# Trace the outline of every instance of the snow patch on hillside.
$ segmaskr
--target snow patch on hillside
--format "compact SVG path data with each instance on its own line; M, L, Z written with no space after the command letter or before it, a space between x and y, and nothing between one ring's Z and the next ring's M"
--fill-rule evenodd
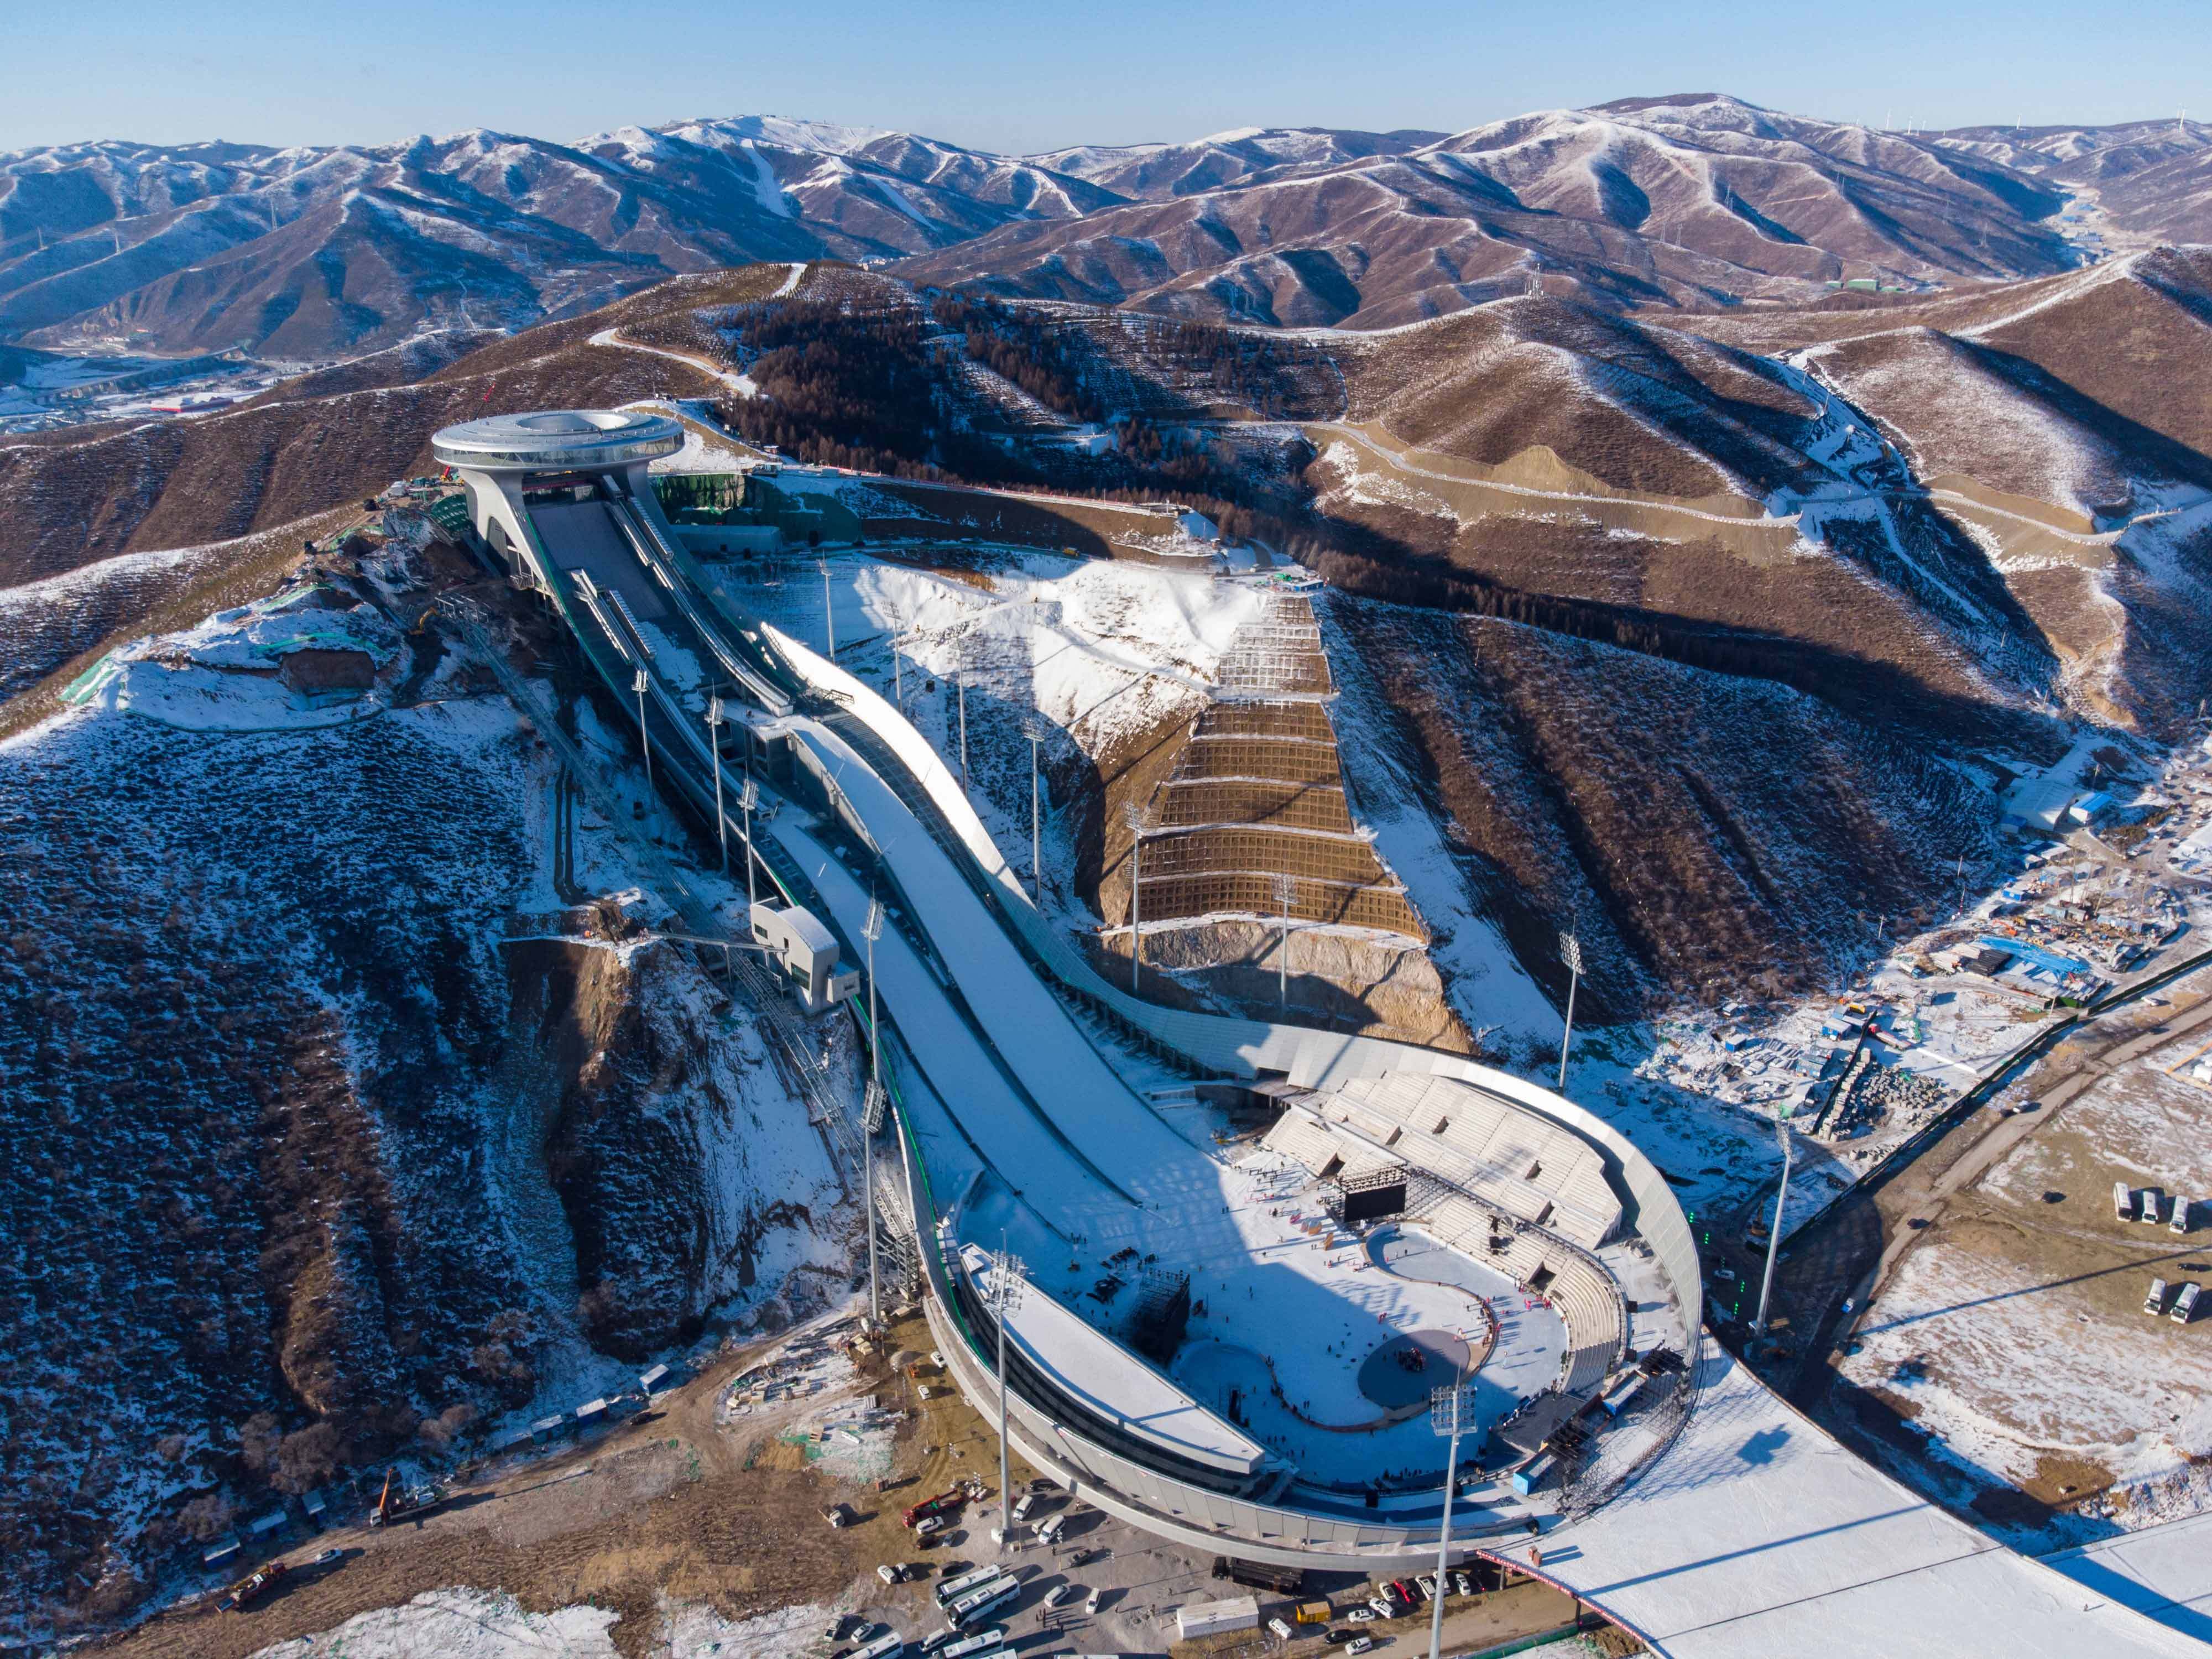
M331 1630L258 1649L251 1659L540 1659L551 1653L567 1659L618 1659L611 1632L621 1615L591 1605L569 1606L541 1614L528 1613L509 1593L454 1588L425 1592L403 1605L360 1613Z

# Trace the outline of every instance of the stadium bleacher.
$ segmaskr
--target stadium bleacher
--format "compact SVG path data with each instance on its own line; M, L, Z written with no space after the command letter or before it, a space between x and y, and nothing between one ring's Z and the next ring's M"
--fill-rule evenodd
M1291 1098L1262 1144L1294 1159L1317 1177L1332 1180L1399 1164L1426 1170L1447 1188L1419 1201L1405 1220L1549 1302L1566 1326L1568 1351L1562 1363L1562 1389L1581 1395L1600 1385L1622 1356L1626 1308L1619 1285L1591 1251L1618 1231L1621 1212L1595 1150L1565 1129L1455 1079L1395 1075Z

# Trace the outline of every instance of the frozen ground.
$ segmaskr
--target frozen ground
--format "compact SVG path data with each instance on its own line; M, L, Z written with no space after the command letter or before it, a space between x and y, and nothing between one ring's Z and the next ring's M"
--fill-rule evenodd
M2200 1027L2133 1061L2063 1103L1947 1212L1938 1231L1906 1255L1856 1330L1859 1348L1842 1363L1848 1381L1895 1400L1934 1459L1965 1475L1997 1476L2061 1507L2056 1521L2016 1527L2021 1541L2047 1547L2187 1514L2212 1504L2212 1322L2180 1326L2141 1310L2151 1277L2212 1283L2212 1254L2201 1218L2192 1236L2113 1218L2110 1194L2113 1182L2212 1195L2212 1093L2186 1069L2212 1033ZM2109 1477L2113 1491L2081 1510L2063 1504L2069 1492L2093 1490Z
M404 1605L358 1614L331 1631L260 1649L252 1659L538 1659L550 1652L569 1659L617 1659L611 1632L618 1615L587 1604L567 1607L543 1614L528 1613L510 1595L457 1588L423 1593Z

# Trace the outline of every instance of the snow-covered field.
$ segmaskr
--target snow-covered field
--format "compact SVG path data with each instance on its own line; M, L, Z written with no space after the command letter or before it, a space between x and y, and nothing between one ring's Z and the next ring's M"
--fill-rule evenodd
M404 1605L359 1613L332 1630L258 1649L252 1659L536 1659L550 1653L571 1659L617 1659L611 1632L618 1615L589 1605L571 1606L538 1615L526 1612L514 1597L497 1591L451 1589L422 1593Z

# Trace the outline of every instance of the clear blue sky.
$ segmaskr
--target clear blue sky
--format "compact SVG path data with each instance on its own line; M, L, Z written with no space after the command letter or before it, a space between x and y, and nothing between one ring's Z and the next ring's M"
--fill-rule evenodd
M3 0L0 149L94 138L374 143L480 125L558 140L694 115L772 112L902 129L980 148L1024 151L1068 144L1184 138L1248 124L1456 130L1527 110L1677 91L1723 90L1796 112L1895 125L2101 122L2170 115L2196 97L2212 118L2212 14L2203 0L1863 0L1813 5L1745 0L1686 3L1319 3L1313 0L1135 0L1087 4L843 0L768 6L683 0L460 0L445 6L406 0Z

